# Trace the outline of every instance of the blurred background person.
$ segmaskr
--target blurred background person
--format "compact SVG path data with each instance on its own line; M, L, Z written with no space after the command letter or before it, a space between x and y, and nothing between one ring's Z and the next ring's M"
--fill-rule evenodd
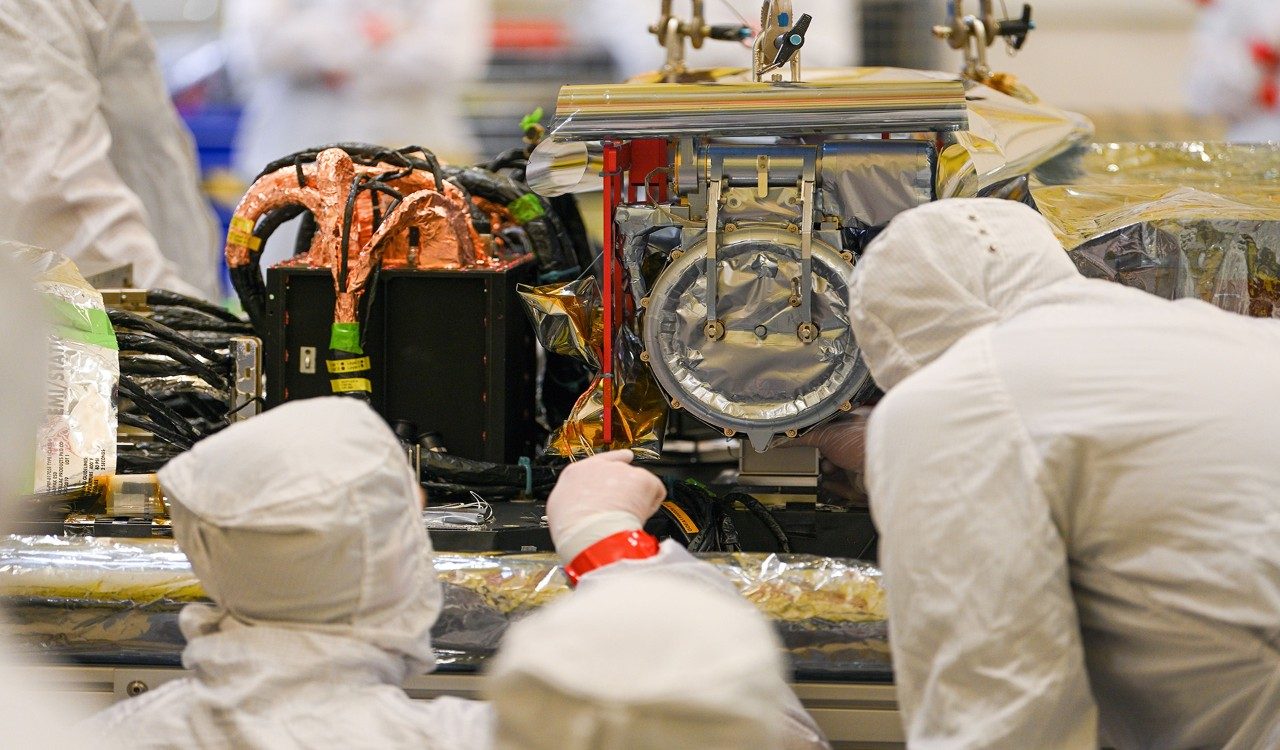
M233 158L235 173L249 184L269 162L305 148L337 142L364 142L395 147L416 144L428 148L445 161L468 164L480 155L471 126L464 115L461 98L468 86L483 77L490 54L491 4L486 0L224 0L223 17L229 71L244 103L244 113ZM293 230L278 231L263 255L264 267L293 253Z
M1270 0L1217 0L1208 6L1199 20L1188 87L1190 105L1198 114L1222 117L1229 123L1228 139L1238 142L1263 142L1280 140L1280 4Z
M572 8L579 35L598 40L608 49L622 78L661 69L666 53L654 35L647 33L647 29L658 21L661 14L661 3L657 0L589 0L580 8ZM811 67L839 67L857 65L861 58L859 7L857 0L798 0L794 6L795 14L809 13L815 20L808 34L803 52L803 65ZM690 68L729 67L751 67L751 39L742 44L707 40L701 49L686 48L686 62ZM706 23L713 25L738 23L759 30L761 9L760 0L707 0L704 11ZM673 13L682 19L691 17L691 2L678 0L673 5Z
M212 213L200 193L191 136L178 119L158 69L152 37L128 0L9 0L0 6L0 211L0 238L24 242L64 253L90 274L132 262L135 283L216 299L218 292L217 232Z

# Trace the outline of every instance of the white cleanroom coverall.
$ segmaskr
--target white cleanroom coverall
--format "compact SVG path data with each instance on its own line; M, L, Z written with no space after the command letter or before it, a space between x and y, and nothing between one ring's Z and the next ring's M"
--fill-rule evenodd
M233 73L244 88L246 108L236 155L237 170L246 178L254 177L267 163L298 150L340 141L362 141L392 147L414 144L434 150L443 159L477 159L477 144L464 115L461 98L469 85L483 76L490 55L491 0L232 0L224 4L226 35Z
M64 253L89 273L132 262L135 283L213 298L219 293L217 228L211 210L200 193L192 140L170 102L156 60L152 39L128 0L10 0L0 5L0 239L17 240Z
M1188 67L1187 92L1189 109L1198 114L1226 119L1230 124L1228 139L1238 142L1263 142L1280 140L1280 4L1270 0L1215 0L1204 9L1196 32L1191 63Z
M133 748L432 748L458 750L489 747L491 716L486 704L449 698L425 702L411 700L400 687L409 673L430 671L434 663L429 634L443 601L418 507L418 486L397 439L370 407L351 399L333 397L288 403L209 438L165 467L158 477L171 503L175 537L214 605L192 604L181 612L180 624L188 642L182 663L195 674L121 703L89 722L113 746Z
M1078 274L1042 216L1013 201L945 201L905 212L869 247L853 278L850 307L854 330L872 373L887 395L869 419L865 478L879 531L897 687L909 741L914 747L1095 748L1100 740L1117 748L1280 747L1280 452L1280 325L1223 312L1197 300L1172 302Z
M653 545L644 556L608 561L611 556L596 557L614 535L637 535L667 495L663 482L643 468L631 466L631 450L602 453L566 467L547 502L547 518L553 540L567 571L574 571L582 557L594 557L602 564L582 574L578 592L562 602L515 625L507 635L487 686L498 716L497 745L501 750L587 750L644 750L677 747L723 750L746 747L829 750L830 744L786 683L780 641L763 615L745 601L727 578L672 540Z
M739 595L711 590L702 582L660 572L610 577L606 568L584 577L579 590L512 626L488 676L487 690L496 711L495 750L660 750L683 747L705 750L781 750L785 706L792 697L786 681L780 641L765 618Z

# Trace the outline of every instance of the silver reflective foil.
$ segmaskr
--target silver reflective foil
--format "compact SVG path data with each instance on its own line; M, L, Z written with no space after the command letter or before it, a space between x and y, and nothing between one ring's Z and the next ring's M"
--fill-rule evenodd
M1230 311L1260 317L1280 317L1280 191L1280 145L1189 142L1181 143L1096 144L1073 155L1072 159L1049 172L1037 171L1031 187L1035 205L1047 218L1083 273L1112 280L1170 299L1196 298Z
M830 142L824 146L821 157L819 199L822 213L867 226L883 226L900 212L933 201L936 169L936 151L932 144L919 141Z
M554 197L566 194L601 191L603 187L603 144L599 141L561 141L548 138L539 143L531 153L526 171L526 182L533 191L545 197Z
M903 75L857 78L836 82L813 82L780 84L725 81L709 83L658 84L572 85L561 88L550 138L558 141L681 136L788 135L850 133L961 131L968 123L963 83L958 78Z
M802 321L791 301L800 272L800 244L798 234L770 226L748 226L726 234L719 252L718 305L715 317L724 322L725 334L720 340L709 339L703 330L707 320L705 263L707 249L704 241L694 245L661 274L650 293L651 302L644 319L644 339L654 373L662 387L693 415L719 427L746 433L756 450L764 450L775 435L806 428L830 417L869 386L870 378L849 326L847 284L852 267L834 247L815 239L812 252L813 318L821 330L818 340L805 345L796 334Z
M1113 281L1169 299L1191 298L1205 301L1229 311L1256 317L1280 318L1280 219L1265 221L1182 218L1137 223L1086 242L1071 251L1071 256L1084 275Z

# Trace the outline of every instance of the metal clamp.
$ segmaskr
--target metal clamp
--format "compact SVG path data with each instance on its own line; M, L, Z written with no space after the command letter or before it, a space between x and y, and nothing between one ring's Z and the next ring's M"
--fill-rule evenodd
M1035 29L1035 23L1032 19L1032 6L1024 4L1021 18L1000 20L995 16L993 0L979 0L979 10L977 15L965 14L964 0L953 0L949 3L947 24L933 27L934 36L947 42L952 49L963 50L965 56L964 77L979 82L985 82L992 74L988 59L987 50L998 38L1006 38L1012 50L1016 51L1022 48L1030 32Z

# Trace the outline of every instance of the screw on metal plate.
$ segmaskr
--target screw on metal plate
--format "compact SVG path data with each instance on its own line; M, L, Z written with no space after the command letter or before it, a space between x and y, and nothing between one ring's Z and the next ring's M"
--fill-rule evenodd
M762 324L755 326L754 331L755 335L762 340L766 338L768 334L768 328Z
M724 227L724 232L728 233L736 231L738 228L736 224L732 223L726 223Z
M671 260L677 260L682 257L685 253L681 250L675 250L670 253Z
M785 437L795 439L798 435L798 430L794 429L789 429L785 431Z
M841 253L841 258L848 262L852 262L854 257L852 252L845 251Z
M725 335L725 327L722 321L718 320L714 320L708 322L704 328L704 333L708 339L717 341L723 339Z
M646 363L650 361L650 354L646 351L642 351L640 354L640 360Z
M682 408L681 402L677 399L671 399L670 403L671 409L678 410Z
M846 401L839 405L840 411L844 412L848 412L852 411L853 407L851 401Z
M729 428L725 428L722 433L728 438L732 438L736 436L736 430Z
M131 697L135 697L149 691L149 686L144 682L139 680L135 680L128 683L125 688L126 694Z
M801 341L807 344L816 340L819 332L817 326L810 322L800 324L797 328L797 335Z
M647 308L650 304L651 298L646 296L640 300L640 307L643 309Z
M317 347L300 347L299 372L302 374L315 374L317 365Z
M799 233L800 229L799 225L793 223L789 223L786 227L786 231L793 234Z

